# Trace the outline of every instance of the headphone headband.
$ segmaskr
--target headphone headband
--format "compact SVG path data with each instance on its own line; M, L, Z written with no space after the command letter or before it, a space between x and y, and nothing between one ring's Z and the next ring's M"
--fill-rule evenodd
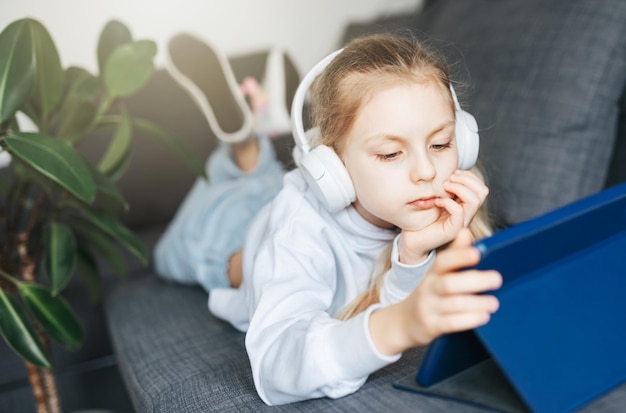
M455 111L461 111L461 109L456 93L454 88L450 82L449 85L455 109Z
M315 65L305 76L299 85L295 93L291 109L291 118L293 133L296 144L302 152L307 152L310 150L310 146L309 142L306 138L303 122L302 112L304 104L304 100L309 89L317 77L323 72L326 67L343 49L339 49L326 56Z
M302 152L308 152L310 149L310 143L304 130L302 113L305 99L308 91L315 80L324 70L333 59L343 51L343 47L329 54L312 67L302 80L297 89L294 96L291 109L291 119L293 135L297 146ZM461 108L454 88L450 82L449 86L456 112L461 112Z

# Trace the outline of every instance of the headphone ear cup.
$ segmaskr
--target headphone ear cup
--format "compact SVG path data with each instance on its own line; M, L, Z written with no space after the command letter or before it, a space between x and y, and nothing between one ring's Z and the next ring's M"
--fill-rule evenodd
M326 207L330 212L336 212L341 210L351 204L356 199L356 195L353 184L347 171L343 163L334 150L325 145L319 145L308 152L302 154L300 162L300 167L309 186L316 196Z
M478 156L479 148L479 138L477 122L471 114L463 110L457 109L456 114L455 134L458 153L459 169L471 169L475 164Z

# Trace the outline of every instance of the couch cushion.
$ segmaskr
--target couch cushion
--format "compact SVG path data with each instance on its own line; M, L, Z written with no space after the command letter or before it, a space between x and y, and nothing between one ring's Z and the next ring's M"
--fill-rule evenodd
M487 172L492 190L490 198L496 215L506 224L516 223L602 189L605 183L617 132L620 97L623 93L626 77L626 2L619 0L604 0L592 2L581 0L525 0L509 1L469 0L463 1L439 0L417 17L414 26L444 48L458 79L471 87L460 96L463 105L476 116L481 130L481 149L479 159Z
M157 278L147 269L136 274L131 281L119 284L106 299L107 318L116 355L123 378L137 412L257 412L261 411L338 412L356 411L361 412L482 412L486 410L465 403L397 390L391 384L414 375L424 353L423 347L407 351L399 361L371 375L365 385L354 394L335 400L324 398L269 408L263 403L255 391L244 343L244 334L211 315L207 308L207 295L201 288L170 284ZM619 411L626 399L626 383L584 408L580 412L606 412Z
M207 309L207 294L200 288L170 284L155 277L148 269L130 281L119 285L107 298L107 318L120 369L137 412L168 412L285 411L317 412L324 411L350 411L373 412L389 411L438 412L478 412L483 410L464 404L415 394L394 389L391 384L415 372L424 351L422 347L408 352L396 363L372 375L366 384L357 393L337 400L319 399L270 408L263 403L255 391L244 343L244 335L228 324L212 316Z

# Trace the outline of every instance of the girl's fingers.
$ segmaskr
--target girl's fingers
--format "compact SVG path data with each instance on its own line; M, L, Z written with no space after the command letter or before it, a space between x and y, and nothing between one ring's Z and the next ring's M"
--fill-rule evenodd
M457 235L453 241L450 246L452 248L456 248L471 247L473 242L473 238L470 230L466 228L462 228L457 234Z
M484 295L465 295L463 296L451 296L432 303L430 309L432 312L429 317L425 320L425 326L429 330L431 335L436 336L443 334L468 330L486 324L490 319L492 314L496 312L499 308L499 302L496 297ZM436 304L436 308L432 307Z
M493 313L497 311L499 307L499 301L495 296L487 295L461 294L443 297L437 302L438 312L442 315L449 315L458 313L473 312L484 312Z
M436 260L431 268L432 272L439 275L457 271L462 268L470 267L477 264L480 259L480 253L472 245L472 239L470 231L466 228L461 228L451 245L443 251L439 252Z
M478 311L476 312L466 312L453 314L441 317L439 324L439 334L445 334L469 330L479 327L488 323L491 317L491 313L486 311Z
M479 195L483 199L487 196L489 192L488 188L483 181L470 171L461 170L457 170L450 176L449 180L450 182L459 183L471 189L475 193Z
M449 198L439 198L434 202L437 206L444 209L449 215L443 215L443 226L444 232L451 234L455 234L458 230L464 226L465 218L464 220L465 215L463 207L460 204Z
M461 203L466 204L474 205L478 207L484 202L484 198L480 192L476 192L476 190L462 183L450 181L444 182L444 188L446 191L455 195Z
M459 216L462 218L463 214L463 207L452 199L450 198L446 198L442 197L436 199L436 205L440 207L445 209L450 215Z
M470 171L457 171L450 176L449 180L444 183L444 189L448 192L455 195L459 204L463 205L465 216L464 225L469 225L469 223L485 200L489 191L486 185Z
M489 270L491 271L468 270L454 273L441 274L432 281L433 285L433 289L435 293L443 296L459 294L473 294L498 289L502 284L502 277L497 271Z

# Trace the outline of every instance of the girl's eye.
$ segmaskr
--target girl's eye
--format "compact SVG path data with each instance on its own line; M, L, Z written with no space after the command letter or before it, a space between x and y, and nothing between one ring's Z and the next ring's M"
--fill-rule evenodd
M392 152L394 153L384 154L380 154L376 155L379 160L386 161L390 161L396 159L400 154L400 152Z
M435 144L431 145L431 148L436 151L442 151L451 147L452 145L450 140L449 142L441 144Z

